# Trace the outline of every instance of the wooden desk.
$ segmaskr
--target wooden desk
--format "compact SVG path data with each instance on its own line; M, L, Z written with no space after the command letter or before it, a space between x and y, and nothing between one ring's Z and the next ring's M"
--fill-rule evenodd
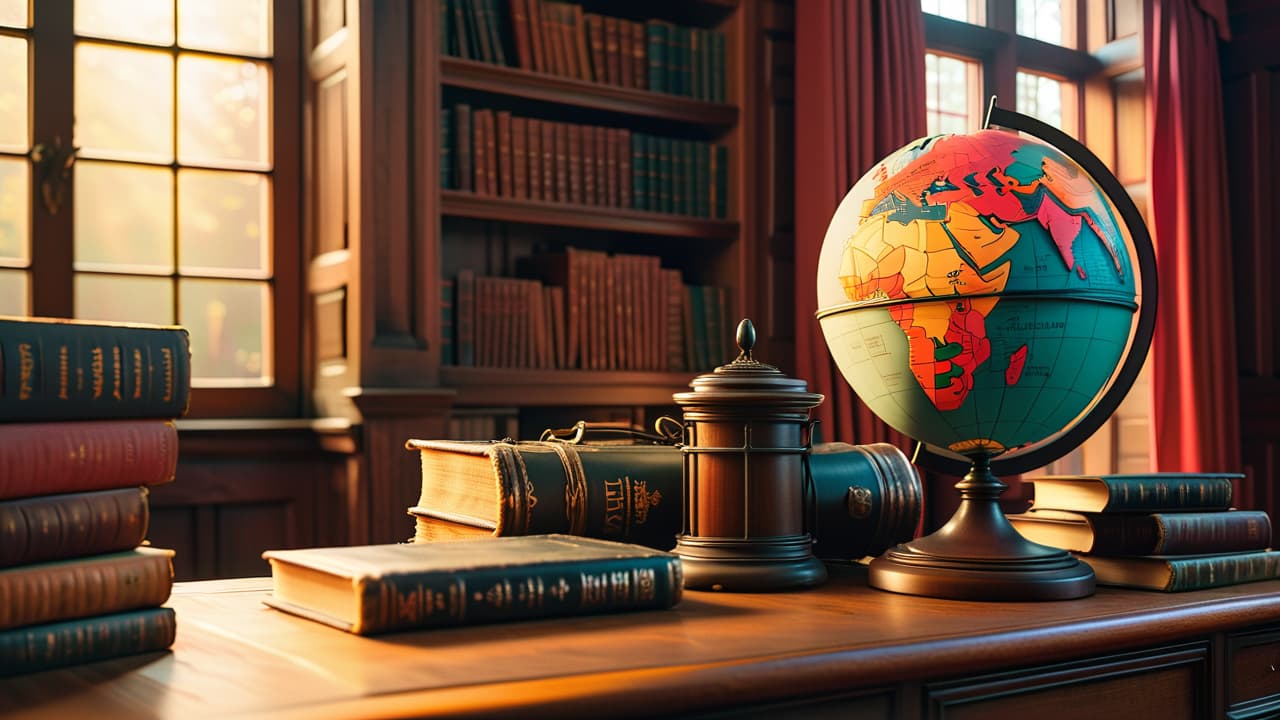
M38 717L158 717L258 716L316 718L420 715L538 717L607 717L702 713L741 716L932 718L1193 718L1262 716L1280 709L1280 580L1174 595L1106 589L1087 599L1050 603L978 603L903 596L867 589L861 568L835 568L829 585L802 593L759 595L691 593L673 610L518 623L360 638L263 607L269 579L179 583L170 602L178 614L178 635L173 651L0 680L0 716L24 711Z

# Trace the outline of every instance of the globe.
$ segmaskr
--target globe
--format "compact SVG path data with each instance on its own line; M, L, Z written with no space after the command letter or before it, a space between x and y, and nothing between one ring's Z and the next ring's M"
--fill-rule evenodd
M827 347L845 380L872 411L894 429L920 442L917 458L922 464L960 475L967 469L985 489L961 497L990 503L1004 486L993 475L1022 472L1061 457L1103 424L1124 397L1145 358L1154 312L1154 258L1148 233L1118 181L1079 143L1033 118L992 107L992 115L1005 129L990 127L968 134L938 135L914 140L877 163L850 190L833 216L820 252L817 270L818 317ZM960 557L1002 561L1052 555L999 528L986 530L986 544ZM949 525L941 537L916 541L915 548L954 562L946 544L961 528Z

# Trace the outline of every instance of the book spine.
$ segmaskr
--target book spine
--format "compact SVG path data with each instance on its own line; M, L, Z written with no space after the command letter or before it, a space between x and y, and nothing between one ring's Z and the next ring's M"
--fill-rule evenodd
M141 544L145 537L149 520L146 488L125 489L43 496L0 503L0 568L130 549Z
M453 187L466 191L474 191L472 154L473 136L471 113L471 107L466 104L456 104L453 108L454 121L453 126L453 139L455 146L456 175Z
M542 121L530 117L527 121L527 152L528 182L529 198L535 200L544 200L542 181L542 147L541 143L542 131Z
M528 25L531 53L532 69L539 72L551 72L546 55L544 33L542 25L542 11L538 0L514 0L525 8L526 21Z
M1153 483L1150 478L1138 477L1131 478L1113 477L1104 480L1109 490L1109 500L1106 511L1135 511L1171 508L1190 509L1224 509L1230 506L1232 495L1231 481L1227 478L1163 478Z
M584 204L584 189L582 159L583 155L583 145L582 140L583 126L576 124L565 124L566 136L567 170L569 190L569 200L576 204Z
M541 161L542 181L542 199L546 201L553 201L557 199L555 188L555 122L547 120L540 121L541 140L540 144L542 155Z
M453 158L453 149L454 145L452 115L451 111L445 108L441 108L438 114L440 131L439 144L440 149L439 166L439 178L441 188L448 189L452 187L454 177Z
M170 418L181 416L187 409L191 379L191 357L188 331L177 327L156 328L47 322L21 319L0 319L0 420L38 420L159 417Z
M0 629L6 629L108 614L161 605L169 596L172 584L172 566L170 553L165 552L134 552L99 556L85 560L60 562L25 566L0 573Z
M648 199L647 164L645 158L645 151L646 135L639 133L633 133L630 150L631 156L633 199L632 198L633 207L639 210L649 210Z
M1234 555L1188 558L1173 558L1168 560L1171 571L1169 583L1164 589L1170 592L1177 592L1238 584L1280 577L1280 553L1260 552Z
M665 28L661 21L650 20L645 23L646 35L645 49L647 61L646 68L647 89L658 92L667 92L665 72Z
M529 198L528 172L529 156L526 146L526 140L528 136L527 119L522 117L512 117L511 122L511 153L513 180L513 196L523 200Z
M1091 518L1094 534L1092 553L1114 555L1184 555L1261 550L1269 545L1271 538L1271 524L1267 513L1259 511L1233 511L1208 513L1166 513L1146 515L1101 515Z
M645 24L638 22L628 22L632 38L631 51L632 75L633 86L639 89L646 89L648 71L645 53L646 47L646 33Z
M165 420L102 420L8 424L0 435L0 499L159 484L173 480L178 456L178 439L175 424Z
M508 13L512 27L512 34L520 68L528 70L534 69L532 48L531 44L528 18L525 0L507 0Z
M618 84L624 87L634 87L632 52L632 36L629 21L619 19L616 23L618 66Z
M452 29L457 56L466 59L473 59L477 56L473 53L469 33L469 24L463 4L467 0L446 0L453 16Z
M604 24L604 19L600 14L586 13L583 18L586 24L589 42L592 76L595 82L602 83L607 82L607 75L605 55Z
M513 160L512 153L512 117L510 111L499 111L495 113L496 123L496 142L498 157L498 171L499 175L498 194L503 197L515 197Z
M351 631L366 634L401 630L456 626L511 620L571 616L608 612L669 608L679 601L682 590L681 565L675 555L640 558L620 558L581 562L560 562L531 567L488 568L458 572L409 574L379 578L361 585L361 620Z
M0 677L167 649L174 642L176 629L175 615L173 609L161 607L42 625L31 626L0 632Z
M441 291L440 304L441 337L440 348L440 362L443 366L456 364L455 345L455 312L453 300L456 292L453 279L443 278L440 284Z
M633 197L631 159L631 131L625 128L618 130L618 137L614 153L616 157L617 174L619 179L618 197L620 206L624 208L631 208Z
M458 366L476 366L476 300L474 271L465 269L456 274L455 324L456 334L455 353Z

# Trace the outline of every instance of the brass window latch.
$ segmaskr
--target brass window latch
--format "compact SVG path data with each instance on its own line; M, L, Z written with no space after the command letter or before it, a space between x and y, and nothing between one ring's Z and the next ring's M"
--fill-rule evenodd
M56 215L64 200L66 188L69 182L71 172L80 148L63 144L61 136L56 136L51 144L37 143L28 154L35 165L37 182L39 183L41 198L46 209L52 215Z

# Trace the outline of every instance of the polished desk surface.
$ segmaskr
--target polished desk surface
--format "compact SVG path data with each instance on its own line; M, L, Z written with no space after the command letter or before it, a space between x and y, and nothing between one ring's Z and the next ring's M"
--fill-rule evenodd
M0 713L47 717L192 717L259 716L308 718L424 715L533 716L617 716L671 713L818 696L856 688L977 673L1159 644L1220 631L1280 622L1280 580L1175 595L1102 588L1092 597L1071 601L1035 603L989 603L928 599L868 589L863 568L832 567L832 581L820 588L798 593L734 594L689 592L675 609L359 637L264 607L269 578L178 583L168 604L177 611L178 631L173 650L0 680Z

